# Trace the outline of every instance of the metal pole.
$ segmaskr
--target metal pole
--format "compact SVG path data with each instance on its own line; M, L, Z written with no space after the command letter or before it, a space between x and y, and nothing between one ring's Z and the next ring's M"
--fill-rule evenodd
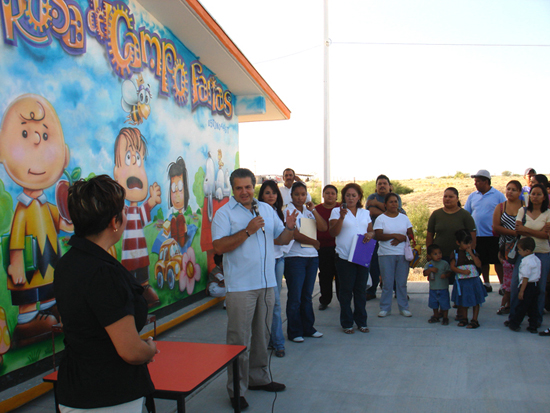
M331 184L330 161L330 132L329 99L329 49L330 45L328 19L328 0L324 0L324 164L323 183L323 187L327 184Z

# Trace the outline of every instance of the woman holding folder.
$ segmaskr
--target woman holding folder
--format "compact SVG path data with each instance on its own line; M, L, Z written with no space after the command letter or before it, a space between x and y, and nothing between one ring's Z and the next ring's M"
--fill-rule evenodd
M295 182L291 188L291 196L292 202L286 207L290 214L297 209L297 229L290 250L285 256L285 276L287 284L288 294L286 310L287 314L287 334L289 340L299 343L303 342L305 337L321 338L323 334L317 331L314 327L315 320L312 302L312 295L319 265L318 250L321 244L316 238L317 230L326 231L328 226L326 222L314 208L314 204L310 201L306 203L307 195L307 188L303 182Z
M363 198L363 192L360 186L354 183L349 183L341 191L342 203L340 207L332 210L329 222L329 229L330 235L336 237L336 266L340 282L339 297L341 310L340 317L341 326L346 334L354 334L353 326L354 321L360 332L366 333L370 330L367 327L366 297L365 293L368 276L368 268L362 265L348 261L351 248L359 234L364 234L361 242L366 243L375 237L369 212L363 208L362 202ZM354 311L350 310L352 297L354 301Z

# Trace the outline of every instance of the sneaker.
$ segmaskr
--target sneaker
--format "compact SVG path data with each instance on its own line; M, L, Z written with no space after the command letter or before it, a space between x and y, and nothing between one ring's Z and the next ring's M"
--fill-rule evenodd
M383 310L382 310L378 313L378 317L385 317L389 315L390 313L390 312Z
M293 338L292 341L297 343L301 343L304 342L304 338L301 336L300 336Z
M408 310L400 310L400 314L405 317L411 317L412 315L412 313Z
M319 338L323 337L323 333L322 333L318 331L317 331L310 336L311 337L315 338Z

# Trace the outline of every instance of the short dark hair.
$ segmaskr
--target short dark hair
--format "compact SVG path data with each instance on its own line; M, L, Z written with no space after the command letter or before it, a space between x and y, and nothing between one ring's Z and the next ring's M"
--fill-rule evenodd
M189 196L189 192L187 172L186 166L184 161L181 156L177 158L176 162L173 162L168 165L168 176L169 180L174 177L182 175L182 177L184 188L183 186L184 196L184 210L186 210L188 206ZM172 203L170 193L172 188L169 188L169 206L172 207Z
M390 186L391 186L391 182L389 178L386 175L382 174L380 175L376 178L376 179L375 183L377 184L379 180L383 179L387 181Z
M293 175L296 175L295 171L291 168L287 168L283 170L283 175L284 177L284 173L287 171L292 171Z
M70 217L74 225L74 232L76 236L83 237L98 234L107 228L112 218L115 217L118 222L122 222L122 211L124 207L125 191L123 187L107 175L99 175L86 181L82 180L76 182L69 188L68 195L68 206Z
M359 198L356 205L357 208L362 208L363 206L362 202L364 194L363 193L362 189L358 184L354 183L349 183L344 186L344 187L341 192L341 196L342 202L345 202L345 196L348 190L351 189L355 189L359 196Z
M517 186L516 187L520 193L522 189L522 186L520 182L516 180L510 180L506 185L506 187L511 184L515 186Z
M235 178L251 178L253 188L256 184L256 178L253 172L248 169L244 168L239 168L234 170L231 174L230 178L230 182L232 189L234 186L234 182Z
M430 255L434 252L434 251L439 250L441 251L441 247L437 244L432 244L427 247L427 254Z
M387 194L386 195L384 201L385 205L388 202L391 197L395 197L399 202L399 197L396 193L390 192Z
M536 243L534 239L531 237L524 237L526 238L521 238L518 242L518 246L522 248L524 250L534 251L536 247Z
M291 192L290 190L291 195L292 195L296 188L302 187L305 188L305 189L307 193L307 186L301 181L296 181L298 182L294 182L291 188Z
M337 194L338 194L338 190L335 186L331 184L326 184L322 191L323 194L327 189L333 189L336 193Z

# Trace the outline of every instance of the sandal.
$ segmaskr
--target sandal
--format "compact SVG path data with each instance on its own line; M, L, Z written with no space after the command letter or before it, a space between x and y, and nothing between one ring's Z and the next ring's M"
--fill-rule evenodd
M497 312L497 315L504 315L505 306L501 306Z
M449 318L443 318L442 323L442 325L449 325Z
M428 323L439 323L440 319L438 317L434 316L432 316L428 321Z
M363 333L368 333L369 331L369 330L366 326L364 327L359 327L358 330Z
M461 319L459 323L456 325L459 327L464 327L468 325L468 319Z
M469 324L465 327L468 329L475 329L481 326L477 320L471 320Z
M354 332L353 328L344 328L343 330L345 334L354 334Z
M275 356L279 358L285 357L285 350L283 349L279 349L281 350L276 350L275 352Z

